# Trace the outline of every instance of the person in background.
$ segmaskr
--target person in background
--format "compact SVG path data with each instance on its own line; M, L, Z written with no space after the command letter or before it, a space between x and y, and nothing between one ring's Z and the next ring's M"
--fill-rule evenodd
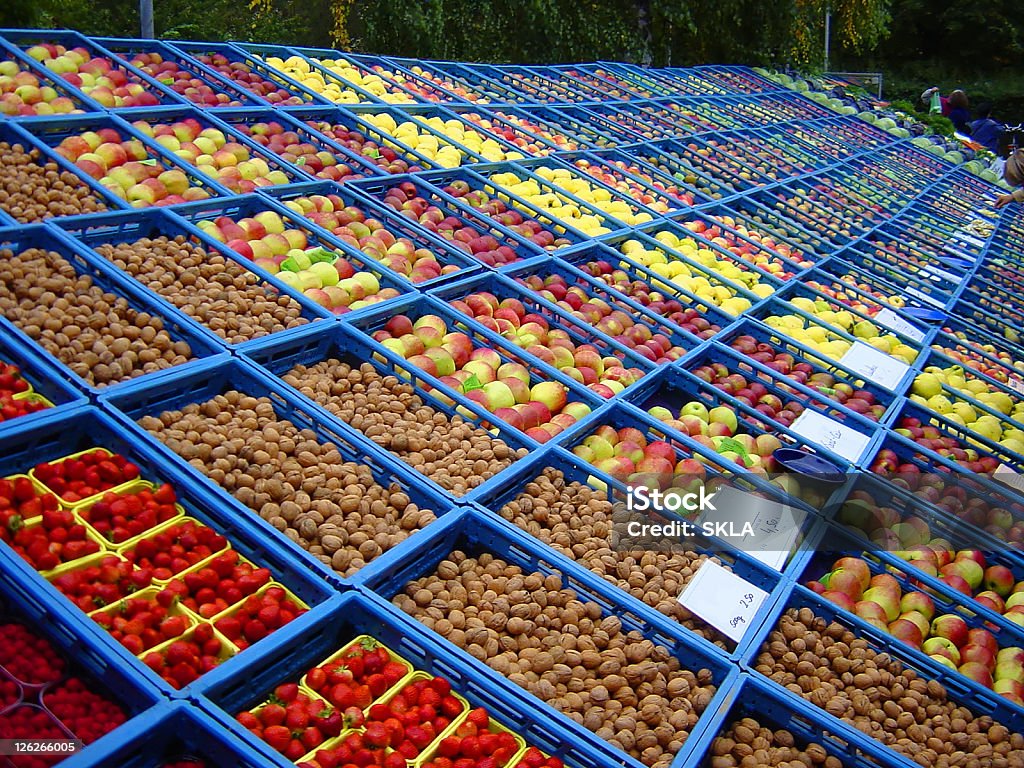
M1024 156L1024 149L1018 149L1007 159L1004 168L1004 179L1015 188L1012 192L998 196L994 205L998 210L1011 202L1024 203Z
M990 117L991 109L991 104L986 102L978 106L976 111L977 119L970 124L971 137L974 142L980 144L993 153L998 153L998 142L1004 126Z
M943 116L948 116L949 109L948 98L940 95L938 87L932 87L925 90L921 95L921 101L925 104L929 104L929 112L933 114L940 114Z
M949 112L945 115L953 124L955 130L961 134L971 135L970 120L970 113L968 107L968 100L964 91L958 89L951 92L948 101Z

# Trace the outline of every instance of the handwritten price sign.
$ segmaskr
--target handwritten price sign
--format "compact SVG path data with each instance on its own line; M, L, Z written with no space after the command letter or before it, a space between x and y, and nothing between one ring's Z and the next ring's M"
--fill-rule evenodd
M749 583L711 560L707 560L701 566L679 598L679 602L689 610L738 643L753 623L753 619L768 596L767 592Z

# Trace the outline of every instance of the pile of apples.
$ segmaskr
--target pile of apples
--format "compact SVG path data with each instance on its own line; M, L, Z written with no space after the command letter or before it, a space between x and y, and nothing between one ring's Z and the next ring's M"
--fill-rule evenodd
M814 262L804 259L805 254L798 251L795 255L788 243L776 241L773 236L745 226L743 222L728 216L711 216L713 224L700 219L691 220L679 219L679 223L689 231L728 251L741 260L757 267L784 281L792 279L796 270L812 267Z
M888 573L872 574L869 564L861 558L845 557L835 561L832 570L817 581L808 582L807 586L826 599L937 662L1019 705L1024 706L1024 649L1014 646L1001 647L992 632L981 627L971 628L961 616L954 613L938 614L933 600L924 591L904 590L894 575ZM983 554L976 550L957 552L955 558L941 567L945 574L940 578L948 584L967 584L964 574L980 583L991 572L993 585L999 585L1014 604L1005 615L1011 621L1024 625L1024 596L1015 600L1010 592L1014 588L1012 573L985 571ZM1009 584L1003 584L1008 574Z
M735 136L726 141L708 137L703 140L712 150L712 155L716 160L727 154L736 160L737 167L744 166L759 175L775 181L808 172L814 169L802 163L797 157L787 153L783 153L761 146L759 141L748 140Z
M812 300L805 297L794 297L789 301L793 306L811 316L816 322L805 320L802 316L794 314L769 316L763 319L765 324L822 355L821 362L839 361L853 345L825 325L841 330L893 357L910 365L917 358L917 351L912 347L903 343L895 334L883 332L876 324L859 318L851 312L844 309L836 310L824 299Z
M584 323L609 336L616 341L658 365L667 364L685 355L685 349L672 343L670 338L671 332L667 327L651 326L637 320L627 304L621 303L610 294L605 294L607 299L591 294L592 288L581 279L570 283L563 275L555 273L543 278L536 274L517 280L521 284L541 297L547 299Z
M491 100L486 94L479 94L474 90L466 87L455 81L426 69L418 63L410 67L410 72L420 79L433 84L444 91L472 103L486 104ZM406 79L396 73L395 78L407 88L428 101L437 102L452 100L447 94L439 94L410 79Z
M329 194L298 197L284 202L285 206L330 232L375 261L416 283L423 282L460 271L460 266L439 258L433 245L418 237L414 240L402 235L397 227L390 227L354 205L347 206L339 196Z
M234 61L220 53L194 53L193 58L273 105L278 106L300 106L307 103L305 99L285 89L282 84L268 80L243 61Z
M268 57L263 61L267 66L284 74L332 103L347 104L365 103L367 99L353 88L358 88L385 102L392 103L415 103L411 96L392 87L376 74L367 72L343 59L306 59L300 56L292 56L286 59Z
M318 178L341 182L350 179L363 178L366 171L344 155L335 153L303 139L299 133L288 129L280 123L272 120L268 122L258 122L251 125L244 123L236 123L231 127L290 164L300 166L304 170Z
M911 440L922 448L929 450L960 465L970 472L985 474L993 473L1001 462L990 454L981 452L935 426L925 424L915 417L905 416L895 423L894 431ZM879 451L871 465L870 470L877 474L890 475L894 473L905 474L916 474L910 462L902 462L893 449L884 448Z
M830 189L826 184L819 184L809 187L798 187L795 191L799 196L816 204L823 209L834 212L837 217L862 219L874 222L890 217L885 208L880 204L868 202L849 192L841 192L835 189Z
M580 264L579 269L596 278L623 295L639 303L647 309L673 323L682 329L703 340L711 337L721 330L721 326L707 319L699 309L694 307L685 307L680 300L654 289L649 282L633 278L624 270L616 267L610 262L603 259Z
M21 116L66 114L82 112L71 98L60 95L58 91L32 72L22 69L16 61L10 59L0 60L0 116Z
M145 53L139 52L129 58L123 53L121 57L127 60L133 66L162 83L175 92L183 96L191 102L210 107L242 106L243 102L222 91L216 91L203 79L197 76L196 72L182 66L174 60L165 60L161 54L155 52Z
M675 416L668 407L654 406L647 411L650 415L700 444L723 459L734 463L749 472L772 472L777 468L772 453L782 447L782 442L774 435L765 433L755 436L740 429L735 409L728 406L717 406L709 409L703 402L691 401L684 404ZM756 397L758 391L768 392L763 386L755 382L743 390L752 392L752 397ZM702 463L709 461L698 453L695 458ZM762 397L774 397L769 394ZM775 401L781 406L776 396Z
M652 150L647 150L641 145L627 149L623 151L685 185L696 190L702 195L712 200L720 199L727 192L731 194L731 188L727 189L716 179L699 174L667 148L660 149L656 155ZM674 163L669 161L669 157L675 159Z
M661 213L666 213L670 210L679 207L675 202L670 206L658 195L653 194L630 177L639 178L666 196L687 206L694 205L694 197L692 193L673 184L667 184L655 178L636 164L619 160L606 163L595 163L582 158L572 162L576 168L606 185L617 190L627 197Z
M765 183L761 177L737 161L728 150L724 151L716 147L699 145L695 143L686 144L684 155L680 158L683 165L694 168L702 174L715 179L730 192L735 192L737 188L745 189Z
M311 128L321 133L360 157L369 161L389 174L409 173L424 170L415 158L403 156L396 148L383 145L371 139L359 130L344 124L332 124L326 121L309 120L306 124Z
M387 136L403 144L442 168L455 168L474 160L455 145L461 146L491 162L521 159L525 157L521 152L508 150L493 138L471 128L458 119L444 120L436 116L419 118L426 128L411 120L406 119L399 122L389 113L362 115L363 119Z
M959 342L956 347L944 345L945 339L941 336L936 339L933 348L964 366L1003 383L1014 381L1024 387L1024 361L1016 360L1010 353L991 344L973 340L964 331L956 331L947 326L942 330ZM1001 362L1001 366L993 362L990 358L994 358Z
M765 208L757 208L737 200L734 207L737 212L746 220L764 231L771 232L785 239L794 244L805 253L816 253L822 250L824 242L818 237L796 226L789 220L774 213L770 210Z
M1024 423L1024 401L992 387L979 378L966 379L963 370L957 367L942 368L938 366L929 366L916 377L911 388L910 399L942 416L946 419L969 429L1017 455L1024 455L1024 431L1012 423ZM1004 419L980 409L957 397L947 395L947 388L970 397L1005 417Z
M593 74L577 69L565 70L566 75L585 84L591 88L597 90L613 100L630 100L637 97L650 98L654 95L648 90L640 86L625 82L606 70L597 69Z
M748 335L739 335L729 342L732 349L794 381L803 384L828 399L838 403L872 421L879 421L887 410L887 406L879 402L873 393L864 389L857 389L847 383L838 380L834 374L803 361L798 362L792 354L777 349L774 345L757 341L755 337ZM746 403L756 408L762 398L757 402ZM780 384L784 389L786 384Z
M251 153L248 147L229 139L222 130L215 128L206 128L195 118L186 118L171 124L146 122L142 120L133 122L133 127L165 149L170 154L194 166L199 173L221 184L236 193L242 194L252 192L259 188L291 183L289 177L281 170L272 170L264 159Z
M116 129L103 128L67 137L55 148L55 152L74 164L83 174L94 179L112 194L127 201L134 207L160 206L207 199L211 195L206 189L194 186L185 172L175 167L165 168L151 154L143 142L135 139L125 139Z
M547 144L537 141L538 137L554 145L561 150L572 151L580 148L577 142L564 134L546 128L540 124L518 116L498 111L493 114L504 122L498 123L488 116L473 112L460 113L461 117L479 127L486 132L520 148L523 152L532 156L545 156L554 151Z
M413 182L404 182L386 191L382 201L385 205L451 242L453 246L461 249L488 266L499 266L519 260L520 256L515 250L520 246L516 242L482 230L469 224L459 215L450 214L422 196L418 187ZM484 191L471 189L467 181L457 180L443 187L441 191L457 199L520 237L544 249L553 250L570 245L570 241L535 219L527 217L501 200L491 197Z
M575 455L611 477L623 482L634 479L638 473L654 475L666 478L675 475L688 479L704 477L706 472L704 464L695 458L678 458L675 448L668 442L649 439L641 430L629 427L617 429L609 425L602 425L572 449ZM588 482L600 488L601 482L592 477Z
M805 284L810 288L815 290L853 310L872 317L879 312L883 307L888 306L894 309L899 309L905 306L905 299L900 295L886 296L866 282L858 281L855 275L848 273L840 275L829 274L832 280L826 283L816 280L806 280ZM866 300L852 289L856 289L872 298L872 301Z
M644 376L646 371L636 367L630 367L610 349L599 349L593 344L575 344L567 330L552 327L544 316L528 311L522 301L511 296L500 299L491 292L476 292L449 303L452 308L476 320L523 350L527 354L558 369L599 396L608 399L621 392ZM588 334L585 327L577 326L573 329L579 335Z
M566 169L546 166L535 166L531 170L548 184L542 184L531 178L522 178L514 172L495 173L489 179L495 186L497 195L506 191L517 196L544 213L554 221L573 227L591 237L595 237L612 231L600 215L581 208L561 192L566 192L573 195L610 218L632 226L653 220L651 214L636 210L624 198L614 199L608 190L596 186L589 180Z
M652 280L653 287L676 294L683 289L710 306L714 306L727 315L738 316L753 306L752 300L741 294L733 285L739 285L759 298L765 298L774 293L775 288L755 271L741 267L736 261L728 259L692 238L681 237L667 230L656 233L654 237L664 247L654 247L647 242L633 239L624 241L617 247L624 255L661 278ZM677 257L677 253L687 258L690 263Z
M454 392L461 393L500 420L541 443L547 442L589 414L592 408L584 402L570 401L568 388L556 381L533 382L529 369L515 360L505 361L494 349L476 346L470 336L463 332L449 331L446 321L437 315L423 315L414 321L401 313L390 319L383 328L371 334L374 339L411 365L435 377ZM448 404L454 404L453 400L440 390L431 390L438 399Z
M271 274L276 275L279 280L335 314L341 314L398 296L399 292L392 288L381 288L378 277L369 271L359 270L340 253L309 242L305 232L299 229L290 229L278 213L268 210L236 221L226 216L196 221L196 226L207 235Z
M69 49L61 45L45 43L29 47L25 53L52 73L61 77L71 85L79 89L103 107L112 108L147 107L156 106L161 103L160 98L148 89L135 77L106 57L93 57L87 49L80 47Z

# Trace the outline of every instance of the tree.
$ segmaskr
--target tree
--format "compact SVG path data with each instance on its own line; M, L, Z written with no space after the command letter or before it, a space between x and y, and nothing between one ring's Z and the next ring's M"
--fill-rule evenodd
M792 44L790 52L794 62L806 66L819 66L822 62L826 11L831 14L831 43L837 51L857 54L874 49L888 34L889 29L891 0L796 0L792 32Z

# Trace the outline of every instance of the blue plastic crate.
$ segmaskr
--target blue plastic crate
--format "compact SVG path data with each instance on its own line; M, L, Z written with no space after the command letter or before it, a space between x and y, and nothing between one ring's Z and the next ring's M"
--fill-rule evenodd
M87 632L82 632L77 617L70 614L66 607L57 604L33 584L27 584L4 568L0 575L0 607L5 618L26 625L32 633L50 642L69 662L64 677L72 675L82 679L87 688L113 702L131 717L154 711L153 706L161 706L162 697L154 686L130 665L113 656ZM120 739L130 720L80 750L72 760L80 761L91 760ZM47 693L52 686L35 687L31 700L42 704L44 709Z
M177 207L173 213L209 235L211 221L215 226L222 217L237 222L266 211L276 212L285 224L286 230L296 230L305 235L307 246L322 247L339 253L358 271L367 271L377 276L380 292L387 291L387 301L409 291L409 284L403 277L366 256L323 228L313 223L270 196L249 195ZM310 189L304 186L297 186L295 190L285 187L290 192ZM280 277L275 277L276 283L283 283ZM242 263L252 261L245 258ZM291 293L299 293L297 289ZM340 307L334 307L331 312Z
M601 545L596 542L586 543L574 541L570 546L557 547L535 535L503 514L504 507L526 493L526 486L553 471L557 471L566 484L576 483L602 491L602 485L623 493L625 487L620 481L607 475L580 458L559 447L555 447L530 457L515 468L504 485L493 489L482 489L476 500L489 519L503 519L504 525L514 527L518 533L547 546L576 562L578 568L589 570L580 558L588 546L593 551ZM693 540L685 543L685 550L712 557L748 582L759 587L775 597L785 593L788 588L788 580L747 552L739 551L724 540ZM708 625L701 618L684 613L688 618L685 624L667 613L664 618L679 623L692 632L694 642L710 650L711 643L735 658L744 646L743 642L737 643ZM623 574L612 567L603 573L595 568L591 572L602 580L631 595L633 601L643 601L649 611L657 611L658 595L630 587L627 575L641 572L638 557L630 567L628 560L621 561L627 568L627 574ZM800 538L810 532L817 521L812 515L804 524ZM755 622L767 615L768 608L766 603ZM614 549L610 532L605 547ZM789 570L797 560L793 557L785 570Z
M351 327L359 331L355 341L361 341L364 348L394 368L396 375L407 381L413 375L420 379L419 387L437 389L439 398L444 402L446 398L459 406L456 411L461 414L468 408L473 415L465 416L473 421L494 419L481 402L465 393L462 386L457 389L454 382L445 381L420 367L418 363L410 363L377 340L376 332L383 329L390 320L400 314L413 321L428 315L435 316L445 323L448 332L458 332L469 336L475 350L488 349L495 351L501 364L512 362L525 366L530 375L529 387L552 380L566 388L567 403L581 403L592 412L602 401L601 397L552 365L523 354L521 350L481 324L471 320L449 308L441 301L429 296L421 296L402 301L392 306L386 311L365 311L347 321ZM546 443L550 436L524 428L523 433L533 440ZM580 405L577 410L585 411Z
M845 215L837 210L834 202L826 198L813 201L808 199L804 189L796 185L790 186L781 184L770 189L756 190L750 194L750 199L778 212L786 219L813 233L818 234L832 244L838 246L846 245L869 232L874 226L850 215Z
M180 101L193 103L202 108L256 106L265 103L255 95L216 72L161 42L111 38L91 38L92 42L111 54L111 58L120 58L134 68L177 93L172 87L175 72L184 72L192 82L189 87L196 87L193 82L198 81L213 91L213 96L224 95L226 99L200 99L183 93L179 93ZM148 67L159 67L167 62L173 64L177 69L160 72L147 71ZM131 63L141 56L151 57L157 55L162 61L141 61L137 64Z
M269 197L290 211L310 219L309 227L327 242L347 253L355 251L356 258L400 283L410 282L423 290L475 272L481 269L480 263L442 236L417 227L418 219L377 202L369 197L354 193L350 187L332 182L320 182L298 187L294 190L284 189L269 193ZM328 197L336 212L340 207L358 209L367 219L381 222L386 230L398 239L410 241L416 251L426 250L441 267L441 274L435 278L422 275L413 276L414 263L407 276L401 261L392 262L393 255L383 253L379 260L375 245L368 244L365 252L355 247L349 239L341 239L346 232L341 218L321 215L312 210L305 211L303 198L308 200L315 195ZM337 220L338 226L330 225Z
M721 192L725 198L739 192L746 192L755 188L775 183L775 179L753 168L742 158L738 157L731 148L714 133L690 137L676 141L658 150L669 156L670 161L681 163L685 167L694 169L697 173L713 179L724 188Z
M455 104L464 103L485 104L504 99L499 95L489 93L488 89L471 83L468 79L457 74L454 69L447 71L434 66L434 62L388 56L380 60L394 72L396 81L400 78L403 85L407 90L411 91L418 101L423 101Z
M977 716L987 715L997 722L1002 722L1012 731L1019 730L1024 719L1019 708L987 689L967 681L960 675L932 660L923 654L899 643L894 643L888 634L845 612L804 587L797 584L787 601L780 601L775 607L773 619L764 625L761 632L765 641L777 626L779 617L787 610L808 607L820 618L827 622L835 621L851 630L857 636L865 639L871 648L886 654L905 669L914 670L922 679L938 681L946 690L949 700L965 707ZM756 666L756 653L749 664ZM827 722L832 718L823 712Z
M576 115L554 106L544 105L502 106L502 113L517 115L546 127L570 138L584 149L616 146L629 143L636 139L625 137L612 138L596 127L581 119Z
M297 302L303 323L308 323L332 317L331 313L308 298L296 289L281 283L263 269L246 259L233 257L231 251L212 238L190 227L167 211L153 210L69 218L62 221L61 226L80 247L78 251L129 281L157 294L173 306L171 300L146 285L145 275L133 276L101 255L96 249L103 245L115 245L134 242L146 238L166 237L172 239L180 237L203 248L208 255L218 253L229 262L256 275L263 284L263 291L271 295L283 292ZM221 343L233 347L242 342L230 342L212 329L207 329L208 333L220 339ZM197 319L190 316L185 307L177 307L178 311L191 319L195 324L206 327Z
M219 73L237 83L244 89L254 94L260 99L274 106L328 105L330 102L291 79L267 67L254 57L230 44L205 41L176 41L165 41L165 45L196 61L200 65ZM259 89L247 79L241 79L241 75L255 74L264 80ZM239 80L219 71L222 66L239 73ZM277 90L268 92L267 85L274 85Z
M552 104L544 114L553 116L557 115L567 125L584 135L589 133L593 135L597 147L615 147L663 138L669 134L664 124L658 129L654 128L657 123L649 114L641 112L641 106L647 101L630 103L631 114L627 115L614 110L606 105L594 103L584 104ZM645 119L638 119L637 114L642 114Z
M771 354L788 354L792 359L792 371L789 376L802 392L804 388L818 386L813 382L809 383L811 376L826 374L834 381L871 394L875 401L883 410L874 414L880 424L888 424L901 401L897 395L854 372L836 361L824 365L818 358L818 353L805 345L782 336L773 330L769 329L750 319L744 319L714 339L714 344L730 347L745 365L752 365L759 370L767 365L768 360L756 360L743 350L750 348L750 340L757 344L755 355L764 352ZM821 386L832 389L827 379L818 379L825 382ZM797 370L804 375L797 375Z
M678 95L673 81L660 74L659 70L646 68L619 62L600 61L594 64L584 65L595 70L606 72L608 76L624 81L646 98Z
M103 402L121 414L119 418L133 421L209 400L231 390L239 391L249 396L270 398L278 419L290 421L298 428L311 430L318 442L334 444L343 461L350 461L369 468L377 482L386 488L393 484L406 492L413 503L442 517L452 508L452 501L423 481L420 475L356 430L343 424L319 406L258 367L237 358L229 360L212 361L185 376L154 382L152 386L139 386ZM316 563L317 573L329 573L332 583L341 583L342 579L314 557L295 546L293 550L306 562ZM188 468L196 482L210 484L205 474L193 468ZM250 511L242 517L258 517L256 512ZM168 456L174 455L169 448L163 447Z
M679 100L667 98L659 98L641 102L630 102L619 105L616 109L622 114L631 116L641 124L655 128L668 139L679 139L711 130L717 130L737 127L735 121L711 101L697 100Z
M727 703L728 709L723 707L716 722L711 723L699 742L691 747L692 765L709 765L713 754L712 749L716 739L734 724L745 718L749 718L774 731L782 730L792 735L795 741L794 747L803 749L810 744L816 744L824 748L829 756L852 768L871 768L880 764L894 768L913 768L918 764L891 751L852 726L832 718L824 712L790 691L755 674L743 674Z
M148 155L145 163L161 167L165 170L179 170L187 175L190 187L199 187L212 197L231 194L230 190L216 180L200 173L195 167L164 149L153 139L136 130L126 119L110 114L99 115L63 116L59 118L38 119L20 126L45 147L48 157L58 157L54 149L66 138L90 131L97 132L104 129L111 129L120 137L120 141L139 141ZM74 163L67 163L68 168L95 188L102 186ZM107 196L122 197L114 191L105 190ZM146 112L147 116L161 113L151 110ZM122 202L121 208L131 204Z
M815 545L815 554L795 580L807 586L812 580L822 584L820 580L832 571L833 566L840 557L851 557L862 560L868 565L872 576L883 573L893 576L900 586L902 596L916 591L925 593L933 602L936 616L950 614L961 617L969 628L983 628L991 633L1000 647L1018 647L1024 640L1024 628L944 583L938 577L929 575L909 565L884 545L862 547L862 541L836 526L826 526L820 533L820 537ZM907 646L907 650L926 656L922 651ZM837 610L843 610L848 617L852 613L836 605ZM975 683L965 678L966 685L974 687ZM1019 706L1020 715L1024 718L1024 706ZM897 641L892 644L898 647L902 644ZM976 685L981 690L989 690L982 686Z
M160 768L172 761L190 758L238 768L260 768L266 764L264 758L226 729L220 726L196 706L185 701L158 705L141 713L89 750L68 758L61 762L61 768L99 768L116 765L120 768Z
M362 364L369 364L383 377L393 376L404 379L413 387L415 395L426 405L449 418L455 415L488 431L516 451L530 451L534 446L499 421L482 418L432 394L429 383L416 370L403 368L380 356L370 344L346 328L334 326L302 329L252 344L243 350L246 358L282 380L295 366L311 366L322 361L333 359L347 363L357 370ZM423 477L424 481L436 492L460 497L450 489L443 489L431 478ZM501 472L482 484L489 485L501 483Z
M764 204L752 198L745 196L727 201L720 209L726 215L738 216L775 235L784 238L806 252L816 253L827 257L843 246L827 234L823 235L807 228L802 222L794 219L785 210L780 202L778 207L773 203Z
M444 231L453 231L453 245L473 255L473 240L480 238L492 238L478 252L489 253L504 248L504 263L541 256L547 251L571 245L573 241L546 229L549 238L541 232L533 233L533 229L526 223L504 225L501 220L513 222L518 218L524 222L531 217L520 212L509 210L507 205L502 213L491 213L476 208L444 191L446 187L456 191L450 184L458 183L464 198L466 192L480 190L484 185L483 180L463 169L458 171L446 171L436 175L397 176L376 180L361 180L349 185L372 202L389 207L398 212L399 202L388 203L389 192L396 190L422 198L444 216L440 221L421 218L416 224L427 233L441 236ZM438 231L438 224L450 218L451 230ZM468 227L476 237L466 238L460 233ZM465 246L455 245L455 241L464 242Z
M495 102L506 103L537 104L537 100L529 97L520 91L489 77L485 71L486 65L472 63L450 62L432 62L432 65L444 72L453 74L472 85L476 89L484 93Z
M325 56L336 57L341 54L334 51L239 42L230 44L239 51L253 58L276 75L284 77L292 83L299 79L294 75L302 73L297 70L292 71L288 68L283 69L267 63L277 58L285 62L294 56L303 62L304 72L314 71L321 75L325 83L338 85L341 93L350 92L358 99L350 103L367 104L384 104L383 100L364 89L335 75L321 63ZM320 95L321 100L328 101L327 97Z
M488 553L530 572L559 576L564 587L573 590L579 599L599 603L604 615L615 615L621 622L625 631L636 630L677 657L685 669L708 669L718 690L701 717L709 720L726 697L736 675L736 669L717 653L689 637L678 625L640 604L625 605L618 602L614 591L603 580L535 542L514 528L477 513L468 515L445 530L438 530L426 548L396 567L376 575L367 586L380 596L390 597L400 592L412 580L433 572L439 562L456 548L471 556ZM547 715L573 735L574 743L599 744L592 734L531 696L525 695L531 709ZM455 655L487 680L497 684L501 677L463 652L456 650ZM636 761L616 751L615 765L633 766ZM673 762L673 766L683 766L685 755L680 753ZM692 735L698 734L703 726L699 723ZM453 647L442 642L443 648Z
M70 30L53 30L5 29L0 32L0 46L13 53L23 62L37 61L26 52L35 45L63 46L67 49L83 48L91 58L106 58L111 68L122 72L128 84L141 85L148 101L135 105L141 107L152 107L159 104L172 105L184 103L184 99L154 79L128 65L80 33ZM90 105L95 105L103 109L120 109L114 106L114 98L111 93L109 104L101 104L95 96L90 96L80 87L76 87L68 83L67 88L77 94L82 94ZM45 72L52 71L40 60L32 68ZM54 49L49 52L51 57L58 52Z
M15 52L0 45L0 62L13 63L19 71L31 74L37 82L40 88L47 87L57 92L54 98L61 97L71 101L70 110L76 113L83 112L103 112L103 107L72 86L68 80L55 74L35 60L19 52ZM4 116L11 117L16 117L21 120L31 120L36 111L36 105L32 105L32 109L23 115L18 113ZM67 109L69 105L62 102L57 105L62 109Z
M725 65L706 65L695 68L697 72L712 79L733 90L740 93L758 93L782 91L782 86L766 78L747 66Z
M553 303L564 311L571 312L576 301L565 298L571 291L553 287L559 284L583 291L588 299L596 299L607 304L612 311L619 311L629 315L635 325L644 325L652 335L651 340L659 345L660 353L650 347L656 358L662 354L672 360L673 355L683 356L688 349L701 341L688 332L677 329L674 323L667 322L659 315L642 304L613 288L600 277L572 266L554 257L522 266L513 265L502 270L505 275L527 290ZM653 338L660 335L669 341L669 349L665 351L663 340ZM649 357L642 350L638 350L645 357ZM636 338L634 342L640 345Z
M527 118L522 112L514 112L510 106L475 104L445 104L447 109L473 125L476 130L501 139L518 147L520 151L530 157L547 156L560 151L575 151L581 146L576 140L564 135L556 128L536 118Z
M656 142L644 143L622 148L621 152L628 157L633 158L644 166L651 168L662 176L694 190L698 197L695 202L700 205L706 201L715 201L734 196L738 191L730 181L718 178L714 173L705 173L698 169L698 163L692 162L686 157L686 146L673 140L663 140Z
M678 124L657 113L651 109L649 100L641 100L636 102L620 103L602 103L588 104L584 109L595 117L598 125L608 125L611 131L628 133L634 135L636 141L648 141L676 137L682 132Z
M802 437L792 426L786 426L776 418L757 410L757 404L749 405L692 373L703 367L724 365L730 374L742 375L750 383L758 383L782 402L778 412L789 410L795 419L800 415L787 406L795 404L824 416L870 438L879 430L879 425L804 386L774 376L768 367L759 368L730 351L713 344L686 358L683 369L671 368L658 372L659 380L642 381L627 397L629 402L646 412L655 406L666 407L675 414L686 402L699 402L709 409L720 406L730 408L737 416L741 432L755 437L764 434L780 437L783 447L796 447L822 455L838 466L846 468L855 462L842 456L834 449ZM713 452L714 448L708 440L703 446Z
M666 282L648 268L641 266L606 244L596 244L569 250L559 255L561 260L582 271L602 279L604 275L611 275L613 279L620 270L636 289L641 285L652 303L642 302L646 306L653 306L660 302L660 311L653 310L682 329L687 330L702 339L708 338L733 322L733 318L719 310L711 301L699 298L690 291Z
M485 274L468 278L433 290L429 294L447 303L451 308L497 332L517 346L524 348L524 353L536 358L538 350L531 352L514 338L516 329L510 321L509 328L496 323L493 329L485 314L475 315L473 308L466 305L464 300L471 295L489 294L501 302L520 302L528 315L535 315L545 321L549 329L567 332L570 341L577 347L588 345L594 348L602 358L612 357L618 359L624 368L630 369L635 374L645 373L653 368L654 361L636 352L612 333L614 329L600 324L590 325L586 319L572 316L569 312L538 299L530 292L509 278L494 274Z
M1012 328L1002 328L995 332L982 329L960 318L960 314L970 314L969 307L962 312L960 306L954 305L954 313L939 325L939 330L932 341L934 347L948 356L965 354L974 356L981 366L987 365L996 370L1002 369L1007 381L1011 378L1013 362L1024 354L1017 331ZM977 373L993 378L983 370L975 368Z
M588 734L579 739L575 731L570 733L559 716L536 706L528 696L513 685L477 668L462 654L454 652L412 619L378 597L368 593L351 593L343 598L329 615L305 636L294 635L287 646L283 646L272 664L268 663L250 679L223 680L209 691L200 704L240 740L260 752L263 765L286 766L293 765L239 725L233 715L262 702L273 687L287 680L296 680L309 669L362 634L369 634L419 669L444 678L475 707L484 706L490 715L524 737L528 743L562 758L572 768L609 764L620 757L612 748Z
M75 387L56 370L46 358L14 335L5 334L6 326L0 324L0 363L17 364L21 375L31 386L34 393L47 399L57 408L68 408L84 403L86 399L83 393ZM37 418L51 409L18 417L8 421L0 421L0 429L6 429Z
M36 138L22 126L12 121L2 120L0 124L0 141L15 145L21 145L28 153L35 149L39 155L37 163L41 166L49 162L55 163L60 172L67 172L75 174L83 185L89 188L92 197L102 202L109 209L116 210L128 208L127 202L113 194L94 179L81 171L71 162L54 152L50 146ZM4 209L0 207L0 226L16 226L20 223ZM39 120L46 120L50 118L35 118L32 122Z
M649 90L631 82L616 77L608 71L591 64L564 64L551 66L546 69L558 73L563 76L577 82L583 83L589 89L598 93L602 101L611 99L624 100L651 98L654 94Z
M20 252L27 249L36 248L59 254L74 270L76 274L89 277L95 287L126 301L130 310L162 317L163 327L174 341L188 343L193 357L200 359L220 354L225 350L213 335L197 327L181 313L121 276L114 270L83 257L66 237L44 226L33 226L16 229L0 230L0 248ZM96 386L89 383L51 353L37 340L33 339L11 320L0 317L9 332L48 362L59 375L94 397L101 391L121 388L134 379L127 379L105 386ZM160 377L170 369L166 368L140 376Z
M481 64L476 66L477 70L502 87L514 93L519 93L529 100L537 102L566 103L577 103L595 101L603 97L601 93L557 72L550 72L544 67L529 67L512 65L494 66Z

